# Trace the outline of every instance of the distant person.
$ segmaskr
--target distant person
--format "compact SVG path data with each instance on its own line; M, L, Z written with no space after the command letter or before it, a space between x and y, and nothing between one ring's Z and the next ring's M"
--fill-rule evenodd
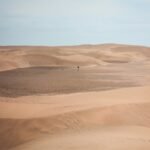
M78 65L77 67L77 71L79 71L80 67Z

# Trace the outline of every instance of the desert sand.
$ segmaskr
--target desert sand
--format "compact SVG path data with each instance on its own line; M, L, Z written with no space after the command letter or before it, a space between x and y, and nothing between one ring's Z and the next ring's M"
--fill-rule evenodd
M150 58L150 47L113 44L104 44L102 45L91 45L69 46L50 47L20 46L0 46L0 150L44 150L97 150L101 149L106 150L150 150ZM81 66L78 71L77 66Z

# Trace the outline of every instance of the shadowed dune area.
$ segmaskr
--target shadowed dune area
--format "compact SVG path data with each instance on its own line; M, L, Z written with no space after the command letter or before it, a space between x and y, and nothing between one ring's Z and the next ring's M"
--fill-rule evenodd
M150 150L150 47L113 44L104 44L102 45L91 45L69 46L50 47L22 46L0 46L0 149L3 150L67 150L97 150L101 149L106 150Z

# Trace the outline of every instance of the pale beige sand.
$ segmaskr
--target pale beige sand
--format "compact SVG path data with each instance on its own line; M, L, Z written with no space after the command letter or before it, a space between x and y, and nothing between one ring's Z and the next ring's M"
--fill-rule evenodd
M0 118L14 118L18 119L25 118L35 118L52 116L65 113L67 112L71 112L85 110L93 108L106 107L110 107L116 105L131 104L142 103L149 103L150 101L150 87L138 87L136 88L127 88L102 92L96 92L82 93L65 95L51 96L28 96L16 98L9 98L1 97L0 100L3 102L0 102Z
M6 98L7 102L0 102L1 110L0 108L1 120L0 118L1 125L0 132L2 137L0 143L2 149L6 149L28 142L17 149L21 149L19 150L30 149L36 150L38 146L41 149L65 149L96 149L101 148L108 149L143 149L148 150L150 146L150 93L150 87L139 87L135 88L128 88L102 92L94 92L86 93L55 96L37 96L21 97L15 102L10 102L10 98ZM33 139L38 139L36 140L27 144ZM29 103L25 103L26 99ZM89 132L85 130L93 130ZM83 142L79 142L82 138ZM108 145L110 140L110 148ZM96 137L96 140L91 140Z
M97 129L73 133L56 136L54 138L48 137L44 137L38 140L14 149L17 150L40 150L42 149L47 150L51 149L56 150L101 150L99 149L106 150L149 150L150 148L150 129L145 127L131 126L114 126L116 127L110 126L112 127L102 127Z
M52 94L50 95L58 94L83 92L92 91L97 91L113 89L125 87L150 85L150 47L134 46L125 45L109 44L105 44L103 45L89 45L61 47L44 47L26 46L28 47L20 46L0 47L0 96L9 97L15 97L39 94ZM77 66L80 65L80 71L77 71Z
M111 44L104 44L102 45L88 45L74 46L62 47L64 46L58 47L50 47L22 46L0 46L0 70L6 70L18 68L41 66L74 66L78 65L82 66L93 65L97 65L101 66L106 65L113 63L132 63L145 62L150 61L149 57L150 57L150 47L134 46L125 45Z
M150 47L135 46L111 44L105 44L103 45L89 45L62 47L22 47L0 47L0 136L0 150L88 150L149 150L150 148L150 58ZM77 71L77 65L80 65L80 72Z

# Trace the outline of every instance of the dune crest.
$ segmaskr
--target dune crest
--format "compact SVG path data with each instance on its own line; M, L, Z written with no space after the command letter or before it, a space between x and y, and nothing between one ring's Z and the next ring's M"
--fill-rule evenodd
M150 53L150 47L134 46L123 45L111 44L103 44L101 45L88 45L74 46L70 46L64 47L66 46L52 47L48 47L24 46L1 46L0 49L0 70L6 70L18 68L41 66L60 66L58 65L66 66L70 66L79 65L83 66L92 65L105 65L109 63L127 63L143 61L150 61L149 59Z
M148 47L113 44L103 44L101 45L90 45L68 46L51 47L33 46L0 46L0 150L61 150L68 150L72 149L79 150L97 150L101 149L106 150L150 150L150 58L150 48Z
M39 146L45 145L41 143L46 141L49 139L51 142L48 145L47 149L53 147L57 150L59 148L51 141L56 140L62 140L54 136L54 140L52 135L58 135L59 138L59 133L65 134L64 131L70 131L69 135L72 140L78 136L82 138L79 131L83 132L83 139L85 134L94 134L93 132L89 133L85 130L96 130L97 135L101 142L104 141L110 140L107 132L113 137L115 131L122 135L121 137L117 137L121 140L118 144L120 148L120 143L123 139L132 146L135 147L141 143L135 142L136 138L135 131L134 136L132 143L129 137L131 132L126 136L123 132L126 128L127 132L133 126L142 127L141 132L137 134L142 142L141 145L144 145L146 140L147 147L150 147L150 143L149 142L150 138L149 134L144 134L146 129L149 133L150 123L150 94L149 96L150 87L140 87L134 88L108 91L104 92L88 93L75 94L49 97L50 96L40 97L35 96L29 97L21 97L15 102L10 102L10 100L6 100L9 102L4 102L4 101L0 103L1 119L0 118L1 126L0 131L2 136L1 139L0 146L5 149L10 148L28 141L35 139L35 144L30 144L24 147L18 149L22 150L30 148L35 150ZM66 150L68 146L65 140L62 145ZM80 149L84 148L86 145L79 144ZM104 133L105 138L103 139L101 133ZM111 131L107 130L107 126L110 127ZM8 138L13 134L14 138ZM47 137L45 141L45 137L43 141L43 135ZM98 147L101 147L101 143L99 143ZM25 103L26 100L30 103ZM124 126L120 129L119 126ZM91 144L94 145L94 140ZM102 143L106 146L107 143ZM61 138L65 139L65 136ZM42 138L41 140L38 138ZM116 141L115 141L117 147Z

